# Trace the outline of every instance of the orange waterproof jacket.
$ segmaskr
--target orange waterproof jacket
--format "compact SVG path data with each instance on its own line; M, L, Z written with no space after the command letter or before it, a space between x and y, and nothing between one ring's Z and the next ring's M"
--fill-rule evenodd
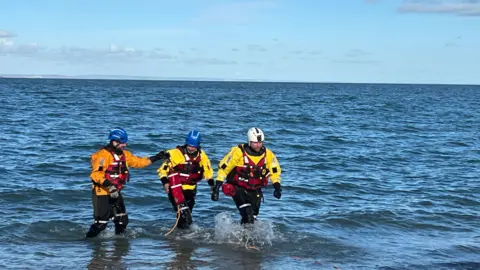
M107 188L102 185L105 180L105 170L111 165L115 162L114 156L106 149L102 148L91 156L91 165L92 171L90 175L92 182L92 189L94 189L97 195L109 195L108 188ZM140 157L133 155L129 150L123 150L123 153L125 156L127 168L129 167L138 168L143 168L148 166L152 163L148 157Z

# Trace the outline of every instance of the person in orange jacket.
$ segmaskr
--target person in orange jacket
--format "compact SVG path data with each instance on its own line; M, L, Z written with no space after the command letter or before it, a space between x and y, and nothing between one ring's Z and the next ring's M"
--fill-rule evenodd
M253 224L259 212L263 193L262 188L268 185L269 179L273 184L274 189L273 196L280 200L282 194L281 183L281 170L280 165L276 157L272 151L264 146L264 142L265 136L261 129L253 127L247 131L248 142L232 147L230 152L219 162L216 182L212 191L212 198L218 198L219 189L220 185L225 195L232 197L241 216L241 224Z
M129 151L125 149L128 139L127 132L121 128L115 128L110 131L108 139L110 140L109 144L99 150L91 156L91 163L92 171L90 175L92 183L92 199L94 222L90 227L86 235L88 239L96 236L105 229L109 220L112 219L115 225L115 234L123 234L128 224L128 216L121 191L123 187L129 180L129 167L138 168L144 168L156 161L168 158L169 154L164 150L151 157L139 157L134 155Z

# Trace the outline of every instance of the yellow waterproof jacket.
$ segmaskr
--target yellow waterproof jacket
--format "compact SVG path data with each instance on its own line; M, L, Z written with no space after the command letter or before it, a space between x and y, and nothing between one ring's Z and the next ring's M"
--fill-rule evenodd
M180 164L184 163L187 161L184 155L181 150L177 148L174 148L167 151L170 155L170 158L162 163L157 171L159 179L167 178L169 174L173 172L175 167ZM201 150L200 151L201 158L199 166L203 169L203 179L212 179L214 174L211 165L210 161L205 151ZM191 190L195 189L197 185L182 184L182 190ZM190 159L195 159L199 156L198 152L197 155Z
M226 179L228 174L238 166L245 166L242 149L238 146L236 146L231 148L230 152L221 160L218 166L218 170L216 180L224 182ZM281 169L277 159L273 152L267 148L265 148L266 153L265 162L266 167L270 173L270 181L273 183L281 183ZM264 155L255 156L249 155L247 151L246 155L256 164L260 162ZM242 146L245 147L246 144Z
M105 170L114 162L114 158L112 154L106 149L102 148L91 156L91 165L92 171L90 175L91 180L93 181L92 185L92 189L95 189L96 195L109 195L108 188L107 188L102 185L105 180ZM140 157L133 155L129 150L123 150L126 160L127 167L140 168L148 167L152 163L148 157Z

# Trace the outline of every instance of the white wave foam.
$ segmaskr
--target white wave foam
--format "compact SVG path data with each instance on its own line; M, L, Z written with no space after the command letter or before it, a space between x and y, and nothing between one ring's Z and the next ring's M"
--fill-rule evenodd
M271 246L274 240L283 240L283 236L280 232L276 231L273 222L266 220L257 220L253 225L241 225L239 220L235 220L230 216L233 214L226 212L221 212L214 217L215 226L213 229L209 228L203 228L194 223L188 230L176 230L173 234L175 240L190 240L196 242L200 242L212 244L227 244L239 247L244 247L248 249L257 249L262 247Z
M215 215L215 229L214 236L217 243L226 243L236 245L241 245L247 247L253 246L258 247L272 246L273 240L281 236L274 232L274 224L270 221L262 220L257 220L253 225L241 225L239 221L234 221L229 213L225 212Z

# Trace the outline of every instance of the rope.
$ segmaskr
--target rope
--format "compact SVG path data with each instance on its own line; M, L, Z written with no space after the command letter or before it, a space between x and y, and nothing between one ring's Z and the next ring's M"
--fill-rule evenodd
M253 245L249 245L248 243L251 238L249 238L245 243L245 248L249 249L253 249L259 251L261 250L257 247Z
M174 230L177 226L180 218L180 206L177 206L178 209L176 213L177 213L177 216L176 221L174 225L169 232L164 235L165 236L169 235L170 233L174 231Z

